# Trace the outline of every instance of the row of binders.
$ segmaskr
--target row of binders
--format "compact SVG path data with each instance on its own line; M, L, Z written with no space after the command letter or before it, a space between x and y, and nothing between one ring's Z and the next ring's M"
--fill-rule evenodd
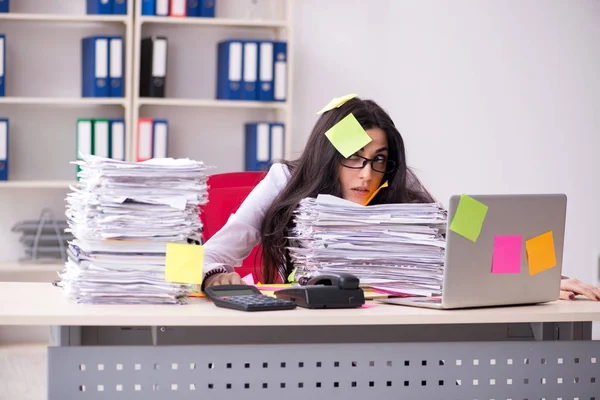
M87 0L86 7L86 14L119 15L127 15L127 0ZM0 4L2 1L0 0Z
M76 137L77 159L81 161L81 157L87 155L92 155L124 161L126 157L125 150L126 146L125 129L125 123L123 119L101 119L81 118L77 120L76 131Z
M96 35L88 37L82 39L82 45L81 49L82 59L82 71L81 75L82 83L82 97L124 97L124 84L123 80L124 64L124 41L122 36L106 36Z
M168 121L163 119L139 118L137 126L137 135L136 158L137 162L147 161L153 158L168 158L168 135L169 137Z
M216 0L142 0L141 14L147 16L160 16L183 17L206 17L210 18L215 17L215 10Z
M4 181L8 180L8 148L9 140L8 142L9 132L9 120L5 118L0 118L0 181Z
M283 41L243 40L227 40L218 43L217 90L217 99L229 100L285 101L287 94L287 42Z
M273 162L284 158L285 140L285 129L283 123L271 122L253 122L245 124L245 161L244 163L246 171L267 171Z

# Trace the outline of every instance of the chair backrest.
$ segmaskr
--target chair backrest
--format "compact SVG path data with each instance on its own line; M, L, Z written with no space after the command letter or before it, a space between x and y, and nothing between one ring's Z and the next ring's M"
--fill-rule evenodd
M208 181L208 203L201 207L201 212L200 217L203 224L203 239L206 241L216 233L227 221L231 215L236 212L239 207L253 189L265 176L266 172L260 172L248 171L246 172L237 172L217 174L209 176ZM257 245L244 260L241 267L235 269L243 277L250 273L254 274L255 279L261 280L260 271L260 265L255 266L255 260L259 261L260 245Z

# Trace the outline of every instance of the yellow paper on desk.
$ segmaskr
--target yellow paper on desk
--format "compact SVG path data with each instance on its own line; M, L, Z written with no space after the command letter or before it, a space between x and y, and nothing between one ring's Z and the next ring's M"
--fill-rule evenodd
M359 95L356 94L350 94L343 96L335 98L334 98L325 106L320 110L316 113L321 114L334 108L338 108L349 100Z
M166 252L166 258L165 279L171 282L191 284L201 284L203 279L203 262L204 250L202 245L175 243L167 243Z
M351 113L328 130L325 134L326 136L336 149L345 157L349 157L356 152L372 141L372 139L366 132L352 113Z

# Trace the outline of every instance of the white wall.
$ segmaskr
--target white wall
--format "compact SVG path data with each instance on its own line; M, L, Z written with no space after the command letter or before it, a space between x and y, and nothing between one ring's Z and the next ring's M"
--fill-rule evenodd
M300 152L316 119L315 112L333 97L354 92L365 98L373 98L390 113L405 140L409 163L436 197L446 205L450 194L483 193L565 192L568 197L567 226L564 259L564 272L591 283L596 281L600 242L599 182L600 116L600 2L592 0L560 1L444 1L372 0L368 1L328 0L304 0L296 2L294 28L295 41L294 151Z

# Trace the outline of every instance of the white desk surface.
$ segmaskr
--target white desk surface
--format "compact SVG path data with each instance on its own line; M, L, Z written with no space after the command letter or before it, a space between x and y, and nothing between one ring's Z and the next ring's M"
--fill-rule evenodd
M437 310L384 304L368 301L374 307L359 309L310 310L301 308L286 311L248 312L219 308L205 299L191 299L190 304L184 305L86 305L72 303L60 289L47 283L0 282L0 325L141 326L264 326L333 325L396 325L529 322L561 322L600 321L600 303L586 300L560 301L538 305L460 310Z

